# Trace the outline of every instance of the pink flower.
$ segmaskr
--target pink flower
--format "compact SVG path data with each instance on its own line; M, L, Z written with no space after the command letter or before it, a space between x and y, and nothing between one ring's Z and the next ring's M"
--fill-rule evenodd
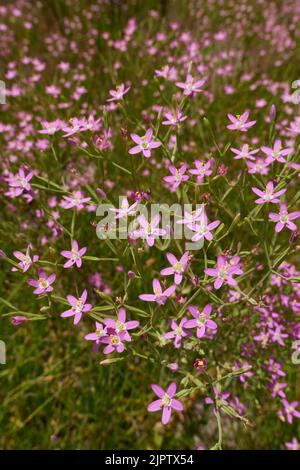
M284 421L286 420L291 425L293 421L293 417L300 418L300 412L295 408L300 404L296 401L294 401L290 403L284 398L282 401L283 407L280 411L279 409L279 414L280 418Z
M174 190L183 182L188 180L189 176L185 174L186 170L187 170L188 166L187 164L183 164L179 169L175 169L177 168L171 164L168 168L171 174L171 176L167 176L163 178L163 180L170 184L172 188L172 190Z
M95 332L92 333L88 333L85 337L86 340L90 341L94 341L95 343L93 347L93 352L95 352L99 349L101 342L101 338L108 336L107 330L101 323L97 322L95 324L95 328L96 326Z
M157 77L161 77L171 81L176 79L177 77L177 72L175 67L171 67L168 65L165 66L161 68L163 69L159 70L155 70L155 74Z
M53 291L53 287L50 285L56 280L56 276L53 272L47 279L47 276L44 270L40 269L38 271L38 279L29 279L27 282L29 285L35 287L34 294L41 294Z
M58 118L57 120L50 122L45 121L42 123L43 127L43 129L39 130L38 133L42 134L53 135L62 129L62 125L63 123Z
M254 160L255 162L255 158L252 156L255 154L260 150L258 149L256 149L250 150L250 148L248 144L244 144L241 149L231 148L231 151L237 155L233 158L236 159L243 159Z
M153 131L152 129L148 129L143 137L140 137L136 134L131 134L132 139L137 145L133 147L129 150L129 154L136 154L142 152L144 157L149 158L151 155L151 149L157 148L161 146L161 142L153 140Z
M176 109L176 110L173 114L170 112L163 113L166 119L166 120L161 122L164 125L171 125L176 126L181 122L182 122L187 119L187 116L183 115L183 114L180 109Z
M107 344L103 351L104 354L108 354L112 352L117 351L118 353L122 353L124 351L125 347L123 343L124 338L126 334L126 332L121 332L117 333L115 332L111 332L108 336L102 337L100 340L101 343Z
M26 176L24 169L22 168L21 167L16 175L10 174L10 175L7 179L9 185L12 189L15 197L23 193L25 191L23 190L29 191L31 190L31 186L29 182L35 174L33 172L29 172ZM9 195L9 192L5 194Z
M191 336L189 332L185 331L185 327L186 317L183 317L179 324L179 325L173 320L171 320L170 325L172 329L173 330L162 335L166 339L174 339L174 344L175 348L180 348L181 346L181 342L182 338L189 336Z
M160 283L159 280L155 279L152 281L153 289L154 294L143 294L139 295L139 298L144 301L151 302L155 302L159 304L160 305L164 305L168 297L169 297L174 293L176 289L176 285L173 285L168 288L164 291L162 291L162 288Z
M125 85L122 83L121 85L116 87L116 90L109 90L109 94L111 95L111 98L107 99L107 102L117 101L121 100L126 93L130 90L130 87L126 88L125 89Z
M169 275L174 275L174 281L176 285L180 284L181 283L183 278L183 274L185 271L188 265L189 259L189 253L185 252L182 256L178 262L177 258L171 253L167 253L166 256L168 260L171 265L171 267L165 268L160 271L160 274L168 276Z
M184 218L182 219L177 220L176 223L186 225L194 225L194 223L200 220L202 216L204 208L202 207L201 207L195 211L189 212L185 210L184 211Z
M118 315L117 320L111 319L104 319L104 324L106 325L107 331L114 330L116 334L122 333L123 335L123 340L126 341L130 342L131 341L131 337L127 330L136 329L139 325L139 321L130 321L126 322L126 312L125 308L120 308Z
M86 203L90 201L92 199L89 197L84 197L81 191L74 191L72 195L73 196L63 196L63 200L61 204L63 208L67 209L75 207L79 210L83 209Z
M282 203L280 206L280 209L279 214L273 212L269 213L269 219L275 222L277 222L275 228L275 232L279 232L286 226L289 230L293 231L297 230L297 226L292 222L291 221L296 219L300 217L300 211L288 213L286 204Z
M237 115L235 116L230 113L227 114L228 117L232 124L228 125L227 128L231 130L239 130L243 132L245 132L256 123L255 119L254 121L247 122L247 120L249 116L249 111L245 111L242 115Z
M34 262L38 262L39 256L35 255L31 258L30 253L32 246L33 245L29 244L26 250L26 252L24 255L22 252L18 251L14 251L13 254L19 261L18 266L23 270L21 271L26 272ZM14 272L18 270L17 268L13 267L12 270Z
M136 211L135 210L135 209L138 204L138 202L133 203L131 206L129 205L127 197L125 197L124 199L123 197L121 204L121 209L112 208L109 210L116 213L115 219L119 219L129 215L134 215Z
M196 333L198 338L202 338L205 334L207 328L214 330L216 330L218 326L214 321L210 319L212 308L211 304L207 304L200 313L199 309L195 306L191 305L187 306L189 311L195 319L187 320L185 324L185 328L198 328Z
M74 263L79 269L82 265L82 256L86 253L87 249L86 247L79 249L78 244L76 240L73 240L71 244L71 251L67 251L65 250L61 252L61 255L69 260L64 264L64 268L68 268L72 266Z
M213 240L213 236L211 232L213 230L219 226L220 222L221 221L217 220L209 224L208 223L207 215L206 215L205 211L204 207L203 210L200 216L200 220L194 223L188 224L188 228L197 233L192 237L191 241L196 242L204 238L209 241Z
M278 197L285 193L287 189L283 189L279 191L275 192L274 191L274 185L272 181L271 181L267 183L267 184L265 192L262 191L255 187L252 187L252 191L259 196L260 196L259 199L255 200L255 203L260 204L266 203L267 202L274 203L278 203L279 201Z
M285 445L288 450L300 450L300 444L297 440L296 438L293 438L291 442L286 442Z
M209 176L212 174L212 170L210 170L211 165L212 161L210 160L207 162L203 162L199 160L195 160L194 163L196 168L194 169L189 170L189 173L197 176L196 181L197 183L201 183L203 180L205 176Z
M166 392L158 385L154 384L150 385L153 391L160 399L154 401L149 404L147 410L150 412L154 412L158 411L162 409L162 424L167 424L170 420L172 409L179 411L183 411L183 406L179 400L173 398L176 392L177 387L175 381L168 386Z
M83 313L88 311L91 310L92 306L91 304L87 304L86 302L87 298L87 290L85 289L82 294L78 299L71 295L67 295L67 299L70 305L71 305L71 309L68 310L63 312L60 316L64 318L72 316L74 316L74 322L73 320L74 325L78 324L81 319Z
M198 93L203 91L201 87L206 82L206 78L204 79L199 80L195 81L191 74L187 74L186 81L184 82L176 82L176 86L180 88L184 89L184 95L189 96L195 93Z
M140 228L136 230L132 234L134 238L141 238L146 239L148 246L153 247L155 238L165 235L166 231L163 229L158 228L160 220L160 215L158 214L154 216L149 224L147 220L143 214L136 218L140 225Z
M268 164L272 163L273 161L277 161L281 163L286 163L286 159L284 157L288 155L294 151L294 149L292 148L282 148L281 141L280 139L276 139L273 148L262 146L261 149L267 156L266 161L267 165Z
M18 316L14 316L11 318L11 322L13 326L19 326L26 322L28 320L25 316L17 315Z
M256 174L267 175L269 171L269 166L264 159L260 158L257 158L254 163L247 160L248 172L250 174Z
M237 256L233 257L229 263L225 257L221 255L217 259L217 263L215 268L206 268L204 271L206 274L215 278L214 284L214 288L218 289L222 286L224 282L232 286L237 286L237 281L233 279L232 275L236 274L239 275L243 273L243 272L238 263L240 258Z

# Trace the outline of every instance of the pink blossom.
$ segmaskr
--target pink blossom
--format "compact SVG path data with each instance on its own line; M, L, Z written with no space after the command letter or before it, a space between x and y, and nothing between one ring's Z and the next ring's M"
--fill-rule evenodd
M259 149L256 149L250 150L250 146L248 144L244 144L241 149L231 148L231 151L237 155L233 158L236 159L244 159L251 160L255 161L255 157L252 156L259 152Z
M232 286L237 286L237 281L233 277L234 274L239 275L243 273L243 272L239 264L239 257L237 256L232 258L229 262L224 256L220 255L217 259L217 263L215 268L206 268L204 271L206 274L215 278L214 285L215 289L219 289L223 284L224 282Z
M189 305L188 309L194 318L191 320L187 320L185 324L185 328L197 328L196 333L198 338L202 338L205 334L207 327L208 329L217 330L217 323L210 319L210 317L212 310L212 306L208 303L200 312L197 306Z
M177 388L175 381L168 386L166 393L160 386L156 384L152 384L151 387L153 391L160 399L154 401L149 404L147 410L150 412L154 412L162 410L162 424L167 424L170 420L172 409L179 411L183 411L183 406L180 401L174 398L175 393Z
M184 95L189 96L195 94L193 93L198 93L203 91L201 87L206 82L206 78L199 80L195 80L191 74L187 74L186 81L184 82L176 82L176 86L183 89L184 91Z
M63 196L63 200L61 204L62 207L66 209L76 207L76 209L80 210L84 208L86 203L87 203L92 199L89 197L84 197L81 191L74 191L71 196Z
M182 256L178 262L177 258L171 253L167 253L166 256L168 260L171 265L171 267L165 268L160 271L160 274L168 276L169 275L174 275L174 281L176 285L180 284L181 283L183 278L183 274L185 271L188 265L189 259L189 253L185 252Z
M88 333L85 337L86 340L90 341L94 341L95 343L93 347L93 352L95 352L99 349L101 342L101 338L108 336L107 329L108 328L104 327L103 326L101 323L97 322L95 324L95 332L91 333Z
M105 336L100 339L101 344L102 343L107 344L103 351L104 354L110 354L111 352L118 351L116 352L121 353L124 351L125 347L123 343L124 338L126 334L126 332L121 332L117 333L113 331L107 336Z
M68 261L64 264L64 268L68 268L72 266L74 263L79 269L82 265L82 256L86 253L87 249L88 248L84 247L80 249L76 240L73 240L71 244L71 251L67 251L65 250L61 252L62 256L68 259Z
M171 175L172 176L167 176L163 178L163 180L170 184L172 188L172 190L174 190L183 182L187 181L189 178L189 176L185 174L186 170L187 170L188 166L187 164L183 164L179 169L176 169L176 167L172 165L169 165L168 170L170 171Z
M29 172L26 176L24 169L22 168L21 167L16 175L11 174L7 179L8 182L13 191L14 197L18 196L24 192L24 190L29 191L31 190L31 186L29 182L32 178L34 174L33 172ZM6 195L11 195L8 193L6 193Z
M280 418L284 421L286 420L289 424L292 424L293 420L294 417L299 418L300 418L300 412L296 409L299 404L298 401L288 402L285 398L283 399L282 400L283 407L280 411L279 409L279 414Z
M168 112L164 113L166 120L161 122L164 125L171 125L176 126L181 122L182 122L187 119L187 116L183 115L183 114L180 109L176 109L174 113Z
M244 132L248 131L249 128L253 126L256 122L255 120L247 122L249 115L249 111L245 111L242 115L237 115L235 116L230 113L227 114L228 117L232 124L228 125L227 128L231 130L238 130Z
M212 162L211 160L207 161L208 162L203 162L199 160L195 160L194 162L195 166L195 169L193 168L189 170L189 174L196 175L196 182L200 184L203 180L205 176L209 176L212 174L212 170L210 170L210 169Z
M31 258L30 253L32 246L33 245L29 244L26 250L26 252L24 255L22 252L18 251L14 251L13 254L19 261L18 265L20 269L24 272L25 272L29 269L31 265L39 260L39 256L35 255ZM18 269L14 267L13 266L12 271L17 271Z
M106 326L107 330L107 331L114 330L116 334L123 333L123 340L126 341L130 342L131 341L131 337L127 330L136 329L139 325L139 321L130 321L126 322L126 312L125 308L120 308L118 315L117 320L112 319L108 318L103 321Z
M160 305L164 305L168 297L169 297L174 293L176 289L176 285L173 285L168 288L164 291L162 291L162 288L160 283L159 280L155 279L152 281L153 289L154 294L143 294L139 295L139 298L144 301L151 302L155 302L159 304Z
M134 238L141 238L146 239L148 246L152 247L154 244L155 238L165 235L166 231L163 229L158 228L160 221L160 215L158 214L154 216L149 224L146 218L142 213L137 219L140 225L140 228L136 230L132 234Z
M255 187L252 187L252 191L259 196L260 196L259 199L255 200L256 205L257 204L262 204L267 202L274 203L278 203L279 201L278 197L285 193L287 189L283 189L276 192L274 192L274 183L271 181L267 183L266 189L264 192L259 189Z
M129 215L134 215L136 211L135 210L135 209L138 204L138 202L136 202L131 205L130 206L127 197L126 197L122 199L121 204L121 209L112 208L109 210L115 213L116 213L115 218L118 219L125 217L126 217Z
M116 87L116 90L109 90L109 94L111 95L111 98L107 99L107 102L117 101L121 100L126 93L130 90L130 87L126 88L125 87L124 83L120 84L122 85Z
M163 334L164 339L174 339L174 344L175 348L180 348L181 346L181 342L182 338L189 336L191 336L189 332L185 330L185 323L187 319L186 317L183 317L179 324L179 325L173 320L171 320L170 324L172 331Z
M196 242L203 239L204 238L209 241L213 240L213 236L211 232L213 230L219 226L220 222L221 221L217 220L208 224L208 219L204 208L200 216L200 219L196 222L188 225L189 228L196 233L192 238L191 241Z
M81 319L83 313L87 312L87 311L91 310L92 306L91 304L87 304L86 302L87 298L87 290L85 289L82 294L78 299L71 295L67 295L67 299L71 307L69 310L62 312L60 316L64 318L72 316L74 316L74 322L73 320L74 325L78 324Z
M286 204L282 203L280 206L280 210L278 214L273 212L269 213L269 219L275 222L276 222L275 231L279 232L286 226L289 230L293 231L297 230L297 226L292 222L291 221L296 219L300 217L300 213L299 211L288 213Z
M140 137L136 134L131 134L132 139L137 145L131 148L129 151L130 154L136 154L142 152L144 157L149 158L151 155L151 149L157 148L161 146L161 142L153 140L153 131L152 129L148 129L145 134L144 136Z
M34 294L40 294L47 293L53 291L53 287L50 285L55 281L56 277L57 276L53 273L48 278L45 271L39 268L38 273L38 279L29 279L27 282L29 285L35 287Z
M269 164L275 161L277 161L281 163L286 163L286 159L284 157L292 153L295 150L292 148L282 148L281 140L276 138L273 148L262 146L261 149L267 156L266 161Z

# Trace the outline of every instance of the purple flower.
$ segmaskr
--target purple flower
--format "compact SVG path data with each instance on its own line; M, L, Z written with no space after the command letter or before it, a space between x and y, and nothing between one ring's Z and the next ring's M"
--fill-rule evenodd
M228 117L232 124L228 125L227 128L231 130L238 130L244 132L248 131L249 128L253 126L256 122L255 120L247 122L249 115L249 111L245 111L242 115L237 115L235 116L230 113L227 114Z
M171 164L168 168L171 174L171 176L169 176L163 177L163 180L170 184L172 189L173 190L174 190L183 182L187 181L189 178L189 176L185 174L186 170L187 170L188 166L187 164L183 164L179 169L175 169L177 168Z
M231 148L231 151L237 155L233 158L236 159L243 159L254 160L255 162L255 157L254 159L253 155L260 151L257 149L250 150L250 148L248 144L244 144L241 149Z
M165 121L162 121L162 124L165 125L171 125L176 126L181 122L182 122L187 119L187 116L184 116L180 109L176 109L176 110L173 114L170 112L166 112L164 115L166 119Z
M293 152L295 150L292 148L282 148L281 141L280 139L276 139L273 148L262 146L261 149L267 156L266 161L267 165L275 161L277 161L281 163L286 163L286 159L283 157L285 157Z
M171 253L167 253L166 256L168 260L171 265L171 267L165 268L160 271L160 274L168 276L169 275L174 275L174 281L176 285L179 285L182 281L183 277L183 273L184 273L188 265L189 259L189 253L185 252L182 256L178 262L177 258Z
M100 340L101 343L107 344L103 351L104 354L108 354L112 352L117 351L118 353L122 353L124 351L125 347L123 343L124 338L126 334L126 332L122 332L118 333L114 332L111 332L108 336L102 337Z
M125 85L122 83L121 85L116 87L116 90L109 90L109 94L111 95L111 98L107 99L107 102L117 101L121 100L126 93L130 90L130 87L126 88L125 89Z
M153 140L153 131L152 129L148 129L145 134L144 136L140 137L136 134L131 134L132 139L137 145L131 148L129 151L130 154L136 154L142 152L144 157L149 158L151 155L151 149L157 148L161 146L161 142Z
M288 213L286 204L282 203L280 206L280 209L279 214L273 212L269 213L269 219L275 222L276 222L275 231L279 232L286 226L289 230L293 231L297 231L297 226L292 222L291 221L296 219L300 217L300 211Z
M168 297L169 297L174 293L176 289L176 285L173 285L168 288L164 291L162 291L162 288L160 283L158 279L154 279L152 285L153 283L153 290L154 294L143 294L139 295L139 298L144 301L151 302L155 302L159 304L160 305L164 305Z
M153 247L155 238L165 235L166 231L163 229L158 228L160 220L160 215L156 214L153 218L149 224L146 218L142 213L137 219L140 225L140 228L136 230L132 233L133 238L141 238L146 239L148 246Z
M97 322L95 324L96 327L95 332L92 333L88 333L85 337L86 340L90 341L94 341L95 343L93 347L93 352L95 352L99 349L101 342L101 338L108 336L107 329L108 328L104 327L103 326L101 323Z
M112 319L108 319L108 318L103 321L106 326L108 332L110 332L110 330L115 330L113 331L117 334L122 333L123 335L122 339L129 342L131 341L131 337L127 330L136 329L139 325L139 321L130 321L126 322L126 312L125 308L120 308L118 315L117 320Z
M262 191L255 187L252 187L252 191L259 196L260 196L259 199L255 200L255 203L260 204L266 203L267 202L274 203L278 203L279 201L278 197L285 193L287 189L283 189L279 191L275 192L274 191L274 185L272 181L271 181L267 183L267 184L265 192Z
M187 320L185 324L185 328L197 328L196 334L198 338L202 338L205 334L207 328L214 330L216 330L218 326L214 321L210 319L212 308L211 304L207 304L200 313L199 309L195 306L191 305L187 306L189 311L195 319Z
M300 412L296 409L299 404L299 402L298 401L294 401L290 403L284 398L282 400L283 408L279 410L279 414L280 418L284 421L286 420L289 424L292 424L294 416L296 418L300 418Z
M71 251L62 251L61 254L64 257L68 259L68 261L64 264L64 268L68 268L72 266L74 263L79 269L82 265L82 256L86 253L87 249L86 247L79 249L78 244L76 240L73 240L71 244Z
M219 226L220 222L221 221L217 220L208 224L208 219L204 209L203 210L199 218L195 223L188 224L188 228L197 233L192 237L191 241L196 242L203 239L204 238L209 241L213 240L213 236L211 232L213 230Z
M235 274L239 275L243 273L243 272L239 264L239 257L237 256L233 257L228 263L227 258L221 255L217 259L217 263L215 268L206 268L205 271L206 274L215 278L214 284L214 288L218 289L222 286L224 282L232 286L237 286L237 281L231 277Z
M186 317L183 317L179 324L179 325L173 320L171 320L170 324L172 331L163 334L164 339L174 339L174 344L175 348L180 348L181 346L181 339L187 336L190 336L190 333L187 331L185 331L185 327Z
M82 294L78 299L71 295L67 295L67 299L72 308L68 310L63 312L62 312L60 316L64 318L72 316L74 316L74 322L73 320L74 325L78 324L81 319L83 313L88 311L91 310L92 306L91 304L87 304L86 302L87 298L87 290L85 289Z
M138 202L135 202L131 205L130 206L127 197L123 198L122 199L121 204L121 208L118 209L114 208L110 208L110 211L114 212L116 214L114 218L119 219L129 215L134 215L136 211L135 210L135 209L138 204Z
M165 392L160 386L156 384L152 384L151 387L153 391L159 398L159 399L152 402L148 405L147 410L150 412L154 412L158 411L162 409L162 424L167 424L170 420L172 409L179 411L183 411L183 406L180 401L174 398L176 391L176 383L174 382L169 385L169 386Z
M195 166L196 167L190 170L189 169L189 173L193 175L196 175L196 182L200 184L203 180L205 176L209 176L212 174L212 170L210 170L210 169L212 162L211 160L207 161L208 162L203 162L199 160L195 160L194 162Z
M29 285L35 287L34 294L41 294L53 291L53 287L50 285L56 280L56 276L53 272L47 279L47 276L44 270L40 269L38 271L38 279L29 279L27 282Z
M189 96L195 94L193 93L198 93L203 91L201 87L206 82L206 78L199 80L195 80L191 74L187 74L186 81L184 82L176 82L176 86L180 88L184 89L184 95Z
M30 253L31 248L32 250L32 246L33 245L29 244L26 250L26 252L24 255L22 252L18 251L14 251L13 254L19 261L18 266L23 270L21 271L26 272L34 262L38 262L39 256L35 255L31 258ZM14 272L18 270L17 268L13 267L12 270Z
M86 203L87 203L92 199L89 197L84 197L81 191L74 191L71 196L63 196L63 200L61 204L62 207L66 209L76 207L76 209L80 210L84 208Z
M11 318L11 322L13 326L19 326L28 320L25 316L23 316L19 315L21 316L16 315L18 316L14 316Z

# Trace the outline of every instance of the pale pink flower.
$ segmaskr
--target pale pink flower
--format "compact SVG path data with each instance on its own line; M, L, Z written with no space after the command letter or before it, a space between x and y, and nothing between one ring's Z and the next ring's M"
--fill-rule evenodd
M186 81L184 82L176 82L176 86L183 89L184 91L184 95L189 96L195 93L203 92L202 85L206 82L206 78L199 80L195 80L191 74L187 74Z
M151 155L151 149L157 148L161 146L161 142L153 140L153 131L152 129L148 129L145 134L144 136L140 137L136 134L131 134L132 139L137 145L133 147L129 150L129 154L136 154L142 152L144 157L149 158Z
M36 295L47 293L53 291L53 287L50 285L55 281L56 277L57 276L53 273L48 278L45 271L39 268L38 273L38 279L29 279L27 282L29 285L35 287L34 294L38 294Z
M211 320L210 317L212 310L212 305L208 304L200 311L197 306L189 305L188 308L189 311L195 319L185 321L185 328L197 328L196 333L198 338L202 338L205 334L207 329L216 330L218 326L215 321Z
M204 271L206 274L215 278L214 285L215 289L219 289L222 286L224 282L232 286L237 286L237 280L233 279L233 275L239 275L243 273L243 272L239 264L239 257L237 256L234 257L228 262L227 258L221 255L217 259L217 263L215 268L206 268Z
M273 212L269 213L269 219L275 222L276 222L275 231L279 232L286 226L289 230L293 231L297 230L297 226L292 222L291 221L296 219L300 217L300 213L299 211L288 213L286 204L282 203L280 206L280 210L278 214Z
M248 144L244 144L241 148L242 149L231 148L230 150L234 153L236 154L234 158L235 159L246 159L255 161L255 157L252 156L259 152L259 149L256 149L250 150L250 146Z
M227 128L231 130L238 130L244 132L248 131L249 128L253 126L256 122L255 120L247 122L249 115L249 111L245 111L242 115L237 115L235 116L230 113L227 114L228 117L232 124L228 125Z
M266 203L267 202L274 203L278 203L279 201L278 197L285 193L287 189L283 189L276 192L274 192L274 183L271 181L267 183L267 184L265 192L264 192L259 189L255 187L252 187L252 191L259 196L260 196L259 199L255 200L255 203L260 204Z
M170 184L173 190L174 190L183 182L187 181L189 178L189 176L185 174L186 170L187 170L188 166L187 164L183 164L179 169L176 169L176 167L172 165L169 165L168 170L170 171L171 175L172 176L169 176L163 177L163 180Z
M165 392L159 385L154 384L150 385L153 391L160 399L154 401L149 404L147 410L150 412L154 412L162 410L162 424L167 424L170 420L172 409L179 411L183 411L183 406L180 401L174 398L175 393L177 388L176 383L172 382L169 386Z
M191 335L190 334L189 332L185 330L185 322L187 321L187 317L183 317L180 322L179 325L173 320L170 321L170 324L172 331L163 334L164 339L174 339L174 344L175 348L180 348L182 339L183 338Z
M134 231L132 234L135 239L140 238L145 239L148 245L148 246L152 247L154 244L155 238L162 236L166 234L166 230L158 228L160 221L160 215L158 214L154 216L150 223L149 223L146 218L142 213L137 219L138 223L140 224L140 228Z
M116 90L109 90L109 94L111 95L111 98L107 99L107 102L118 101L122 99L123 99L123 97L130 89L130 87L126 88L125 87L124 83L120 84L122 85L116 87Z
M67 299L71 307L72 308L62 312L60 316L63 318L74 316L74 320L73 321L74 325L78 324L81 319L83 313L84 313L92 309L92 305L86 303L87 297L87 290L85 289L82 294L78 299L71 295L67 295Z
M73 240L71 244L71 250L69 251L64 250L61 253L62 256L68 259L68 261L64 264L64 268L68 268L72 266L74 263L79 269L82 265L82 256L86 253L87 249L88 248L84 247L80 249L76 240Z
M131 341L131 337L128 331L137 328L139 325L139 321L127 321L126 323L126 312L125 308L120 308L118 315L117 320L112 319L108 318L103 320L103 321L106 326L107 331L114 330L117 334L121 333L125 334L123 336L123 340L126 341L130 342Z
M196 182L200 184L203 180L205 176L209 176L212 174L212 170L210 170L211 165L213 161L210 160L206 162L198 160L194 160L195 168L189 169L189 173L193 175L196 175Z
M161 276L162 275L174 275L174 281L176 285L178 285L182 282L183 276L184 273L188 265L189 259L189 253L185 252L179 260L171 253L167 253L166 256L168 260L171 265L171 267L165 268L160 271Z
M155 302L159 304L160 305L164 305L168 297L169 297L174 293L176 289L176 285L173 285L168 288L164 291L163 291L160 283L158 279L154 279L152 283L153 287L153 294L143 294L139 295L139 298L144 301L151 302Z
M293 152L295 150L292 148L282 148L281 140L276 138L273 148L262 146L261 149L267 156L266 161L269 164L275 161L277 161L281 163L286 163L286 159L283 157L285 157Z
M30 249L31 251L33 245L29 244L26 250L26 252L24 255L22 252L18 251L14 251L13 254L19 261L18 265L20 269L24 272L25 272L29 269L31 265L39 260L39 256L35 255L32 258L30 255ZM12 270L14 272L18 270L17 268L13 267Z

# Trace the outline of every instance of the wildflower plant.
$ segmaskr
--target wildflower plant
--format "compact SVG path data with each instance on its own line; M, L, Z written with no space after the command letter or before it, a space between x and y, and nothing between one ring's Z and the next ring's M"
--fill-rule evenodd
M72 1L28 3L18 0L0 6L1 62L5 80L5 103L0 103L1 191L0 253L1 273L1 337L8 347L3 375L6 382L1 389L1 448L118 448L299 449L300 412L299 367L291 360L294 342L300 340L300 266L299 259L300 179L300 115L290 84L300 77L298 61L300 12L297 1L247 0L243 2L220 1L166 2L166 11L151 0L143 2Z

